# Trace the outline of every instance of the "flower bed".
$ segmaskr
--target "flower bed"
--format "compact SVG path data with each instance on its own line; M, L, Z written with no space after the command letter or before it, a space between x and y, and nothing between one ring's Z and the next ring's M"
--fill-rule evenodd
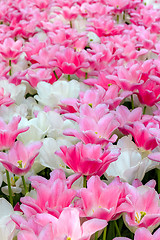
M160 42L160 1L124 0L24 0L0 0L0 7L0 150L0 235L2 240L83 240L96 239L119 240L136 239L156 240L160 239L160 208L159 204L160 182Z

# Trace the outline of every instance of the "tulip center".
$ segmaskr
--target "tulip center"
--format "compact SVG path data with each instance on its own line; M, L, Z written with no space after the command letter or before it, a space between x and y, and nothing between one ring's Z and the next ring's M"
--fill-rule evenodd
M147 213L142 211L140 212L136 212L135 215L135 222L139 224L143 218L146 214Z
M17 161L18 165L19 163L19 168L23 168L22 164L22 160Z
M142 157L143 160L145 158L148 157L148 155L152 152L150 150L146 150L142 148L139 148L139 151Z
M96 132L94 133L98 135L98 132ZM101 138L101 136L97 136L100 138Z
M16 181L20 178L16 176L13 177L11 177L10 181L12 186L16 186Z
M23 166L22 162L23 164L22 160L20 160L16 162L20 165L17 167L21 168L25 168L26 166L26 162Z

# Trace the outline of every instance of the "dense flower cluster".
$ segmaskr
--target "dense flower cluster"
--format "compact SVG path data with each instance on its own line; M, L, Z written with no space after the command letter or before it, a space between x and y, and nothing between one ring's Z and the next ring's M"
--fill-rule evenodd
M159 198L160 186L160 69L160 1L151 0L18 0L0 0L0 196L0 239L5 240L87 240L91 239L124 240L135 239L160 240L160 202Z

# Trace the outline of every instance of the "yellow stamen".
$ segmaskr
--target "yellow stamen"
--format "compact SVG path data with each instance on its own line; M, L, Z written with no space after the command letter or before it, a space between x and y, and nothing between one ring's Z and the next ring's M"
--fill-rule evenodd
M15 181L13 177L11 177L10 181L12 186L16 185L15 184Z
M143 218L146 214L146 212L141 211L140 213L136 212L135 215L135 221L139 224Z
M18 165L19 163L19 168L22 168L22 160L17 161Z
M20 178L17 176L13 176L15 177L11 177L10 181L12 186L16 186L15 182L16 184L16 181Z

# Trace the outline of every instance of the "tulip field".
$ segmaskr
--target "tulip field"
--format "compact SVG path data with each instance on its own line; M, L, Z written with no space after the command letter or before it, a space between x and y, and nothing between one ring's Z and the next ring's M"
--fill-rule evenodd
M160 240L160 0L0 0L0 240Z

